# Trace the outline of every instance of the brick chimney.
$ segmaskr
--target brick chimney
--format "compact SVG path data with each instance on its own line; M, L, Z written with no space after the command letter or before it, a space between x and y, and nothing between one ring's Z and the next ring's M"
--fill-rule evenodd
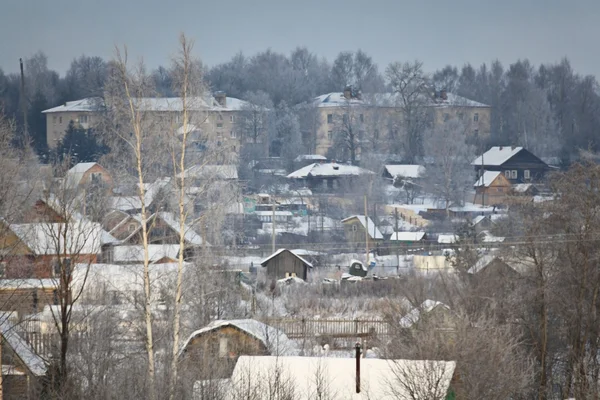
M352 86L348 85L344 88L343 94L345 98L349 100L350 99L352 98Z
M226 93L223 91L218 91L214 93L215 100L218 102L220 106L225 107L226 107Z

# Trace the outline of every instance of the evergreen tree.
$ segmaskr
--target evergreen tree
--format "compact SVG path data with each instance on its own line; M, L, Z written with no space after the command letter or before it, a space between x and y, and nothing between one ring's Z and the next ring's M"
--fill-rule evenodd
M80 162L96 162L102 155L107 154L110 150L97 136L93 129L85 129L78 127L71 121L66 131L66 135L61 139L54 153L54 157L58 160L62 161L66 158L70 158L70 161L73 165Z

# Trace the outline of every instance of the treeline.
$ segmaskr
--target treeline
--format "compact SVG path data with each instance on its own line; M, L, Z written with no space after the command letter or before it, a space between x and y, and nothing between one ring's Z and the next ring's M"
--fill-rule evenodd
M442 89L493 106L490 145L522 145L528 147L535 143L540 156L559 157L566 165L577 159L580 150L597 151L600 126L600 98L596 77L577 74L566 58L558 63L534 66L527 60L520 60L507 66L497 61L477 67L467 63L461 67L449 65L431 74L420 71L430 84L431 91ZM228 96L249 100L262 99L262 103L291 106L306 102L318 95L341 90L349 84L365 93L391 91L392 87L386 73L364 51L342 52L331 62L318 57L304 47L299 47L287 55L268 50L249 56L239 53L227 62L210 67L203 66L205 77L211 89L225 91ZM40 52L24 60L26 113L20 108L20 78L18 74L5 74L0 68L0 104L6 116L14 118L22 132L26 114L29 135L39 153L46 154L45 118L40 111L69 101L91 96L102 96L105 83L111 72L111 62L98 57L82 56L73 60L69 69L64 76L48 68L46 55ZM169 68L161 67L148 72L148 79L159 96L173 96L173 75Z

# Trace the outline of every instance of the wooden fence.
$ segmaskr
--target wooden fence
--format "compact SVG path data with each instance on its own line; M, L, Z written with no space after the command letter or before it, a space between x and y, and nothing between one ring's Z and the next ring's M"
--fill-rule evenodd
M293 339L326 336L336 338L369 337L380 337L392 335L392 330L390 325L387 321L380 319L356 319L352 320L342 319L303 319L268 319L264 321L266 323L277 328L285 333L288 337Z

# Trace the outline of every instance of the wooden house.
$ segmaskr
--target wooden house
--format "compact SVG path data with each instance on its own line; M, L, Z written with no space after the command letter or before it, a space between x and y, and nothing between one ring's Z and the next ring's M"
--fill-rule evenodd
M0 279L0 310L5 311L16 312L19 317L41 311L46 305L55 304L58 300L58 281L54 279Z
M545 162L527 150L522 147L508 146L495 146L474 160L471 164L480 178L484 171L489 171L500 172L511 184L522 183L531 183L542 182L545 176L551 169Z
M337 193L347 191L351 191L361 186L361 184L371 180L374 174L373 172L356 166L336 163L314 163L290 173L287 178L300 187L306 187L315 193Z
M422 250L426 244L427 236L425 232L394 232L391 236L389 240L392 248L400 250Z
M7 224L0 222L0 247L1 261L0 270L4 273L0 278L15 279L23 279L27 278L48 279L55 275L55 268L59 259L71 264L78 263L95 263L101 254L103 246L116 242L116 239L103 230L100 224L83 220L67 223L42 223L20 224Z
M243 355L277 356L298 354L298 346L288 338L285 334L271 326L252 319L244 319L242 320L220 320L214 321L207 326L192 333L184 343L179 354L180 363L184 366L183 371L187 371L188 376L194 380L223 379L231 377L232 372L239 357Z
M384 239L383 235L373 222L370 217L366 217L362 215L356 215L346 218L341 221L344 227L344 230L347 242L357 248L364 248L367 240L368 240L370 249L375 249ZM367 229L368 231L368 235L366 235Z
M407 329L416 327L422 324L426 323L428 327L444 330L450 330L454 328L455 316L448 305L441 302L428 299L426 300L418 306L413 308L400 319L399 323L401 328Z
M68 188L88 187L93 186L103 187L111 191L114 184L113 180L109 172L99 164L94 162L88 162L84 163L78 163L69 170L67 172L65 176L65 183Z
M501 205L505 202L506 198L509 194L511 187L510 181L499 171L484 171L483 175L480 177L474 185L475 189L475 196L474 203L489 206Z
M10 400L40 398L43 383L47 374L47 367L44 361L33 349L19 334L14 324L8 320L8 314L0 314L0 327L1 341L0 352L2 379L1 385L0 398L4 400Z
M312 264L296 254L292 251L285 249L280 249L262 261L261 260L261 265L266 268L267 277L272 280L277 280L292 277L300 278L306 281L308 278L308 273L309 269L314 268Z

